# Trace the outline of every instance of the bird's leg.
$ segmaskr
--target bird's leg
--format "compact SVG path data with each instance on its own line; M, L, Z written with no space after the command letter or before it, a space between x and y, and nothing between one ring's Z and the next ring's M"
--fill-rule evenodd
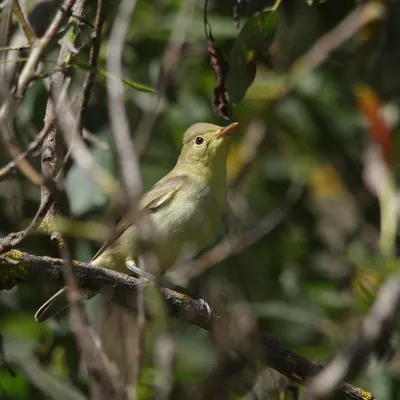
M200 298L196 300L199 301L201 310L205 310L206 314L207 314L207 318L210 319L213 314L212 309L209 303L205 300L201 298Z
M125 259L125 264L128 269L138 278L144 278L153 281L155 280L155 276L138 267L136 263L132 258L129 257Z
M126 266L135 276L140 279L146 279L154 282L156 278L154 275L149 273L138 267L136 263L132 258L128 257L125 261ZM189 292L186 288L174 284L169 281L164 277L162 280L161 284L179 293L182 293L190 296ZM196 299L200 304L201 310L205 310L208 318L211 318L212 314L212 309L208 302L201 298Z

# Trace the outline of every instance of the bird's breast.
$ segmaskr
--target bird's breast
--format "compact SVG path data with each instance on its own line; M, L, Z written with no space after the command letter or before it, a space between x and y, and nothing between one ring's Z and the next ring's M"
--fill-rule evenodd
M172 204L155 213L150 216L154 222L156 243L155 250L161 269L165 271L172 267L176 263L192 257L204 247L212 238L219 224L226 197L226 191L221 188L217 191L218 195L208 185L196 190L178 193Z

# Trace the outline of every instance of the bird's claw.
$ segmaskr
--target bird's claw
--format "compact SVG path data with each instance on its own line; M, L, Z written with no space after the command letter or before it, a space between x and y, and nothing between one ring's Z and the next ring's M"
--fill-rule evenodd
M212 309L208 302L201 298L199 299L198 300L200 304L200 308L202 312L203 310L207 315L207 319L210 319L212 315L213 314Z

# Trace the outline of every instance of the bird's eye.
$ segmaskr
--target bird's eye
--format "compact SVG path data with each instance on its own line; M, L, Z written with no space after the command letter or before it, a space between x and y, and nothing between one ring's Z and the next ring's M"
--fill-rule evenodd
M201 136L197 136L195 140L195 144L197 145L201 145L204 141L204 140Z

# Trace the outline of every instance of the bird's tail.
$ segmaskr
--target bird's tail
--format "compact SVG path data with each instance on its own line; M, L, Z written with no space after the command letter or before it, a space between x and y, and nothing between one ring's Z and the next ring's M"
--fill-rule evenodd
M107 299L100 298L96 308L92 309L89 314L91 322L101 338L106 352L117 365L123 379L126 384L130 384L135 380L138 358L137 349L135 345L138 333L137 320L132 312L114 303ZM36 321L43 322L64 310L69 305L67 295L66 288L64 287L56 293L39 308L35 315ZM92 297L94 293L84 292L88 298Z
M35 319L39 322L43 322L59 313L63 310L68 307L68 301L66 293L66 286L56 293L43 304L38 310L35 315Z
M35 320L38 322L43 322L54 316L58 314L70 305L67 296L67 289L68 288L64 287L56 293L41 306L38 310L35 315ZM83 291L79 294L84 296L82 300L88 300L93 297L94 294L91 292Z

